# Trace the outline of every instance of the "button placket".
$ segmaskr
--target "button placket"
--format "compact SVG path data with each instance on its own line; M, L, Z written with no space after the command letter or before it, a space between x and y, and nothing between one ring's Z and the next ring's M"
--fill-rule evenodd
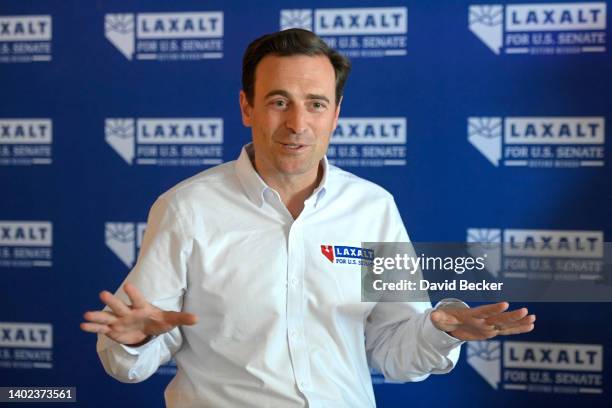
M302 226L300 218L292 223L288 234L287 279L288 284L287 291L287 333L290 353L294 369L295 380L298 387L308 399L305 389L308 386L310 378L310 366L303 336L304 332L304 318L303 314L304 306L304 288L303 284L305 259Z

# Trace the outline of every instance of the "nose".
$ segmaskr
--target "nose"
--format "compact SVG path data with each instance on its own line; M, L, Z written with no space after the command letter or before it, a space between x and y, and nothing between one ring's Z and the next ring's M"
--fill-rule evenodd
M301 134L305 132L307 128L307 113L303 108L299 106L294 105L287 111L286 122L286 126L292 133L297 134Z

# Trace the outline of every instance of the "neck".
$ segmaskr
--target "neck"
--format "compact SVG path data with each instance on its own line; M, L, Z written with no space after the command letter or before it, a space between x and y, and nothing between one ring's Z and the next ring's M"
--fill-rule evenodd
M315 189L320 183L323 176L323 167L321 163L311 172L298 175L280 175L265 171L265 166L258 165L257 160L254 160L254 167L258 173L266 183L269 186L279 193L282 201L295 220L303 210L305 200L310 197Z

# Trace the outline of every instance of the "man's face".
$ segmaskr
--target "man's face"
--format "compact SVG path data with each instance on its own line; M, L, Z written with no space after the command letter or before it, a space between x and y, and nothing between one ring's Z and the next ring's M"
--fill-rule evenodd
M244 125L252 128L255 162L258 172L264 177L284 178L302 175L314 182L317 176L318 165L327 150L331 134L336 127L340 108L335 104L335 72L327 56L308 56L304 55L284 56L267 55L256 66L253 105L249 104L243 91L240 95L242 117Z

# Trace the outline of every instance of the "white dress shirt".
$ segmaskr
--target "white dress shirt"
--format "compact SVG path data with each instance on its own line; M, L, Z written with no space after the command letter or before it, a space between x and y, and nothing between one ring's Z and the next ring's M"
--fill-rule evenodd
M390 381L421 381L431 373L445 373L453 368L458 358L461 342L434 327L429 317L430 303L383 303L361 302L361 266L328 259L321 245L360 247L362 242L406 242L408 237L392 196L382 188L331 165L323 159L323 180L306 202L302 213L294 220L276 192L265 184L252 166L252 145L247 145L237 160L204 171L182 182L159 197L150 211L147 227L137 263L125 280L138 287L150 302L165 310L191 312L200 318L196 325L177 328L135 348L118 344L104 335L99 335L97 349L104 368L113 377L124 382L140 382L151 376L159 366L175 357L178 372L164 393L168 407L375 407L369 366L380 372ZM125 293L119 288L117 295L127 301Z

